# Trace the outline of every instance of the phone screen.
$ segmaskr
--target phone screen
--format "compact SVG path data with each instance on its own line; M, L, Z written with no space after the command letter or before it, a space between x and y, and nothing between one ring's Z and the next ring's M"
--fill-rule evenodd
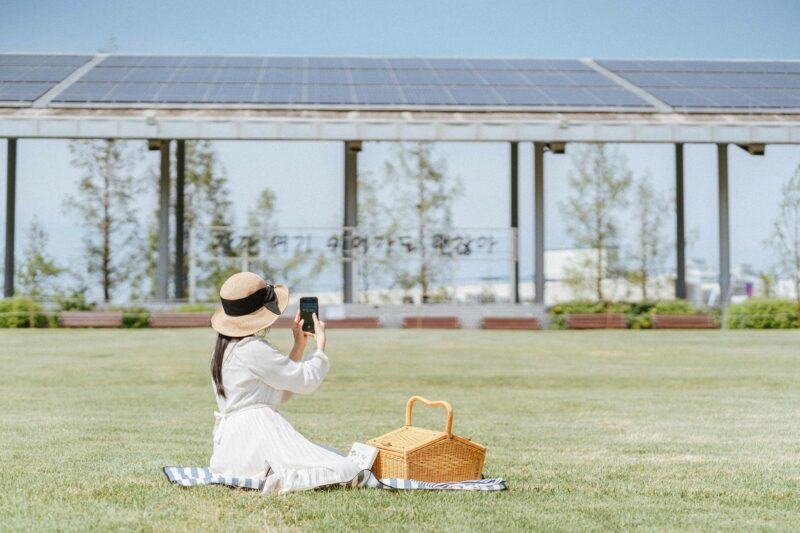
M303 331L314 333L314 324L312 314L317 313L318 318L318 301L317 297L304 297L300 299L300 310L301 318L303 321Z

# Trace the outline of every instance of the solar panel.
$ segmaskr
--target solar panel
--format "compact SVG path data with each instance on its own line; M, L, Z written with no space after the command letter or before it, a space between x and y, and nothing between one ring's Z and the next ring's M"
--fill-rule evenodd
M259 82L261 75L261 69L251 68L240 68L222 68L217 71L216 83L255 83Z
M205 99L210 102L227 103L248 103L254 101L256 90L256 85L229 84L213 86Z
M467 85L479 85L484 84L483 79L478 75L476 71L470 70L441 70L437 72L439 80L444 84Z
M397 82L391 71L387 70L368 69L356 69L350 71L353 83L358 84L393 84Z
M29 102L35 100L52 87L50 83L32 82L18 82L14 83L6 83L0 84L0 101L11 102Z
M355 103L354 93L351 86L333 85L306 85L304 95L304 102L312 104L350 104Z
M189 68L175 69L171 81L181 83L210 83L215 81L218 71L215 69Z
M41 66L54 66L77 67L83 65L91 59L91 56L83 55L58 55L36 54L0 54L0 66L26 66L30 67Z
M304 82L311 84L344 84L350 82L347 70L327 69L306 69Z
M154 83L136 83L134 84L125 83L112 86L110 90L100 98L106 101L111 102L153 102L162 86L163 85Z
M401 88L405 101L410 104L451 105L456 103L445 89L441 87L429 86L402 86Z
M90 60L92 56L76 55L18 54L0 54L0 100L5 102L28 103L35 101L70 75L79 67Z
M394 71L394 74L399 83L404 84L418 84L423 85L434 84L438 84L439 82L433 70L413 69L399 69Z
M614 60L599 63L673 107L682 108L723 108L727 109L790 108L799 107L793 101L793 93L785 91L800 88L800 62L738 61L694 61L686 60L676 61L642 60L636 61Z
M94 101L103 101L105 96L114 86L113 84L103 83L75 83L64 90L58 97L59 101L71 102Z
M487 87L449 87L449 91L457 105L499 105L503 103L497 94Z
M385 86L371 85L369 86L355 86L355 93L356 103L362 105L385 104L403 105L405 102L399 88L395 86Z
M179 103L204 102L206 94L209 92L209 87L205 85L199 84L181 83L183 84L177 84L163 85L155 97L155 100L160 102Z
M531 87L507 87L496 87L495 91L502 99L504 104L514 106L552 106L553 103L540 89Z
M121 54L108 56L55 98L53 102L228 103L251 103L349 105L355 103L366 105L472 105L476 106L523 105L582 105L586 102L615 102L621 105L640 105L641 101L604 76L593 71L578 60L506 59L328 57L285 57L134 55ZM62 63L87 61L91 56L51 56L32 54L0 55L0 84L28 81L59 81L72 72L69 68L57 67ZM603 95L582 91L582 87L617 89ZM559 98L550 95L554 92L541 90L548 87L565 93ZM782 80L786 86L793 87L792 80ZM4 93L11 94L12 89L4 89Z
M347 66L354 69L384 69L389 67L387 60L382 58L361 58L357 57L355 58L346 58Z
M296 85L258 85L254 100L255 102L267 104L289 104L298 103L303 100L303 93L302 86Z

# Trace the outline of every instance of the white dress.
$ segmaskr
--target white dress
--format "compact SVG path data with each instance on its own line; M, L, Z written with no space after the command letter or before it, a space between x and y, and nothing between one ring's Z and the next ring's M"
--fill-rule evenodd
M247 337L227 347L222 366L222 377L226 398L221 397L215 393L219 411L215 412L214 445L209 467L213 473L234 477L245 477L265 479L264 492L286 492L304 490L352 480L361 470L353 461L335 451L310 442L295 430L287 420L276 410L277 406L292 397L294 393L308 394L316 390L328 372L329 364L327 356L318 349L302 362L294 362L265 340L257 337Z

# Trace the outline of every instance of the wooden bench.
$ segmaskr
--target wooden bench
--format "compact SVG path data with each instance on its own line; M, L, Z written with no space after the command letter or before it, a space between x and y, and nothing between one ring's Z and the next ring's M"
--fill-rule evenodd
M460 329L461 326L458 318L453 316L410 316L408 317L404 317L402 327L407 328L443 329Z
M357 328L381 328L378 317L351 317L349 318L323 320L327 327L336 329ZM292 328L294 317L281 316L271 327L276 328Z
M566 320L568 329L625 329L627 325L625 314L619 313L598 313L596 314L568 314Z
M489 330L541 330L541 324L538 318L528 317L485 317L482 321L482 328Z
M152 328L185 328L210 327L210 322L211 314L206 312L153 312L149 318L149 323Z
M703 314L699 315L666 315L652 314L653 329L715 329L716 327L711 316Z
M60 316L60 322L62 327L69 328L118 328L122 327L123 319L123 312L85 311L63 311Z
M324 320L327 327L338 329L361 328L372 329L381 327L379 317L351 317L349 318Z

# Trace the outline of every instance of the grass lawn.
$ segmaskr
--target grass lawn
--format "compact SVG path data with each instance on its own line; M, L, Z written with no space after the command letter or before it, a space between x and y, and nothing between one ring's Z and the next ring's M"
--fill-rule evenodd
M500 493L447 493L333 490L277 496L213 486L184 489L168 484L160 470L163 465L206 466L210 454L214 404L208 370L213 334L206 330L0 331L0 530L279 530L337 531L350 529L413 530L711 530L800 529L800 331L751 332L737 331L687 332L647 331L567 332L404 331L395 330L331 331L329 345L332 369L324 385L312 396L295 398L282 411L309 438L346 450L354 440L363 441L402 425L405 402L412 393L451 401L455 410L454 432L489 446L485 475L506 477L511 490ZM415 413L420 425L443 427L443 412L419 406ZM280 329L270 334L280 347L288 348L290 332Z

